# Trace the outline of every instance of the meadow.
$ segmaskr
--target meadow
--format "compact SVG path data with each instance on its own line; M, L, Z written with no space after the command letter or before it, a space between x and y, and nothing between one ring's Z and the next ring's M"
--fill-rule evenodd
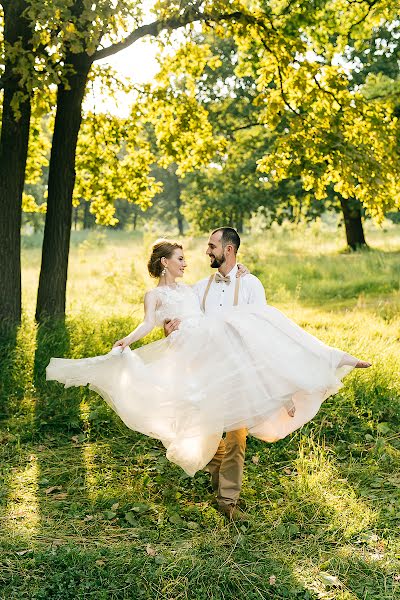
M0 466L1 470L0 505L0 599L67 600L71 599L228 600L285 599L394 600L400 596L400 314L400 226L391 225L380 230L369 225L366 233L371 249L355 253L344 253L342 235L319 222L311 226L274 228L260 235L244 236L239 258L264 284L269 302L321 339L373 363L371 369L350 373L338 395L327 400L314 420L284 440L270 445L249 437L242 497L251 519L245 523L228 523L215 507L208 474L200 472L192 479L166 460L161 444L127 429L95 393L44 381L44 370L51 356L81 357L106 353L114 341L132 330L141 318L143 293L152 283L146 272L148 250L155 233L72 232L66 321L37 326L33 319L40 260L40 236L26 236L23 241L23 291L24 316L22 326L0 340ZM184 243L188 266L185 280L190 283L210 273L205 255L206 238L185 238ZM143 341L147 343L163 335L156 330Z

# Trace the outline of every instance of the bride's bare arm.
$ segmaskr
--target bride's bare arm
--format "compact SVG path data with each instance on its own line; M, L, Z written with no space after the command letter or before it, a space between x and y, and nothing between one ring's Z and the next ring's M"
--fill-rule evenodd
M150 291L145 294L144 301L144 310L145 314L143 322L133 331L124 338L114 343L113 348L117 347L121 347L122 351L127 346L141 339L151 332L155 326L155 312L157 304L156 294L152 291Z

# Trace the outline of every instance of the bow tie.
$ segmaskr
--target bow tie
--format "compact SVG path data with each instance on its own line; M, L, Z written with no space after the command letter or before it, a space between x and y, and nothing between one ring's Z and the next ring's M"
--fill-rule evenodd
M218 271L215 276L215 279L216 283L224 282L225 283L228 285L230 284L231 280L229 275L225 276L226 277L222 276Z

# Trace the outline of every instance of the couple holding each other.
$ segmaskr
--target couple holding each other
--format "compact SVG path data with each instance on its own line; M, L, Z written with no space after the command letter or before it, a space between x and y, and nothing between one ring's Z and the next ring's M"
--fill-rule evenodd
M221 512L234 518L241 487L247 433L268 442L283 438L314 417L325 399L338 391L342 384L341 379L355 367L365 368L371 365L340 350L328 346L298 326L278 310L267 305L263 285L254 275L237 276L236 255L241 241L234 228L222 227L212 232L208 242L207 254L216 273L192 286L178 283L177 278L182 277L186 266L182 245L162 239L154 244L148 264L149 273L158 280L158 285L147 292L144 299L145 320L132 332L117 342L107 355L76 360L52 358L46 370L47 380L56 380L68 386L87 385L103 397L129 428L160 440L167 449L166 457L192 476L205 467L210 473ZM131 351L129 346L165 323L167 337Z

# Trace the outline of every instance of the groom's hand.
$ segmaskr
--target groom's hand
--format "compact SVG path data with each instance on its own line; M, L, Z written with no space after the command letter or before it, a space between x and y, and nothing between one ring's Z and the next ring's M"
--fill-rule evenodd
M236 277L241 277L250 273L249 269L242 264L241 263L237 263L238 268L237 272Z
M172 333L173 331L177 331L179 328L181 322L179 319L175 319L169 320L168 319L164 321L164 333L166 337Z

